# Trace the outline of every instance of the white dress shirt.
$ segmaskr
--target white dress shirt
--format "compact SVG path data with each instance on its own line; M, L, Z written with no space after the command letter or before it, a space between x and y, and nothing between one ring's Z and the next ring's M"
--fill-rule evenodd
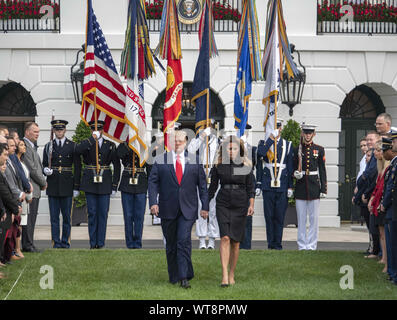
M62 148L65 142L66 138L67 137L64 137L60 140L56 138L55 141L57 146L59 146L59 142L61 142L61 146Z
M184 173L185 165L185 156L184 152L185 154L184 150L183 152L179 154L180 158L180 160L182 167L182 173ZM176 173L176 167L177 153L176 155L175 151L172 151L173 159L173 163L175 171Z
M359 178L365 170L366 166L366 155L364 155L360 162L360 167L359 171L357 175L356 181L358 181Z

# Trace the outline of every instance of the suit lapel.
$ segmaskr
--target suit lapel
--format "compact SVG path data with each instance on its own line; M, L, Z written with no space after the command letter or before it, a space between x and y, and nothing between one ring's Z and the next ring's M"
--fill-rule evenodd
M186 150L185 153L185 165L183 174L181 182L181 186L187 173L190 169L191 165L190 164L189 158L189 154Z
M174 181L178 184L179 184L176 176L176 173L173 162L173 158L172 151L164 153L164 163L166 163L171 173L171 175L174 179Z

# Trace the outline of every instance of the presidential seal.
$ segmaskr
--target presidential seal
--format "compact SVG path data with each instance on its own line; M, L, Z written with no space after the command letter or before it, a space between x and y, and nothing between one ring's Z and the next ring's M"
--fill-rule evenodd
M192 24L197 23L200 19L202 11L202 0L178 0L177 5L178 14L179 18L180 21L185 24Z

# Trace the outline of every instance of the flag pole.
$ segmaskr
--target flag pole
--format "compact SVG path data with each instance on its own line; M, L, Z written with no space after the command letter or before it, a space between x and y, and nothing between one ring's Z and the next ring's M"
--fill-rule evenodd
M94 111L95 127L95 131L98 131L97 107L96 106L96 89L94 92ZM99 142L97 138L96 140L96 170L98 176L99 174Z

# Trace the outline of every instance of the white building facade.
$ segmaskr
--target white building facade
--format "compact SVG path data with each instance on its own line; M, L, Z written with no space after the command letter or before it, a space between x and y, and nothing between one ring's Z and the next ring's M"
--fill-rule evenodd
M396 34L385 35L351 34L317 34L317 2L313 0L284 0L284 12L289 40L300 51L302 64L306 67L307 78L302 103L294 108L293 119L299 122L304 121L319 125L315 142L325 147L328 181L328 197L321 200L319 226L338 227L341 221L340 212L346 209L346 194L343 189L347 181L347 159L355 142L366 130L373 129L375 113L352 121L352 114L367 104L357 97L350 103L358 107L341 118L341 109L347 98L359 86L366 95L376 94L379 110L390 113L397 124L397 43ZM75 104L70 77L71 66L75 63L76 54L85 40L86 2L79 0L61 1L60 33L35 33L12 32L0 34L0 88L11 82L18 83L29 92L36 106L37 115L34 120L40 125L39 154L50 138L50 122L52 110L55 109L55 118L69 120L67 137L73 136L73 131L80 119L80 106ZM224 126L227 131L234 131L233 103L236 75L237 51L237 32L215 32L219 56L211 60L211 87L222 103L224 110ZM123 46L128 4L128 0L117 0L117 6L114 2L103 0L93 0L94 9L115 61L119 65ZM252 144L256 145L263 136L264 107L262 103L264 82L254 83L249 109L249 122L252 126ZM199 52L197 33L181 33L183 56L182 63L183 81L192 82ZM145 105L149 135L153 125L151 116L154 103L166 86L166 79L161 70L157 68L157 75L145 83ZM108 225L123 225L123 219L120 197L112 197ZM264 45L267 0L258 0L256 5L260 24L262 50ZM38 224L50 225L47 197L43 194L39 209ZM254 225L264 225L262 198L256 198ZM280 105L279 116L285 120L290 119L288 106ZM159 33L153 32L151 36L151 45L154 49L158 42ZM146 215L145 224L151 224L151 215ZM3 102L0 97L0 111Z

